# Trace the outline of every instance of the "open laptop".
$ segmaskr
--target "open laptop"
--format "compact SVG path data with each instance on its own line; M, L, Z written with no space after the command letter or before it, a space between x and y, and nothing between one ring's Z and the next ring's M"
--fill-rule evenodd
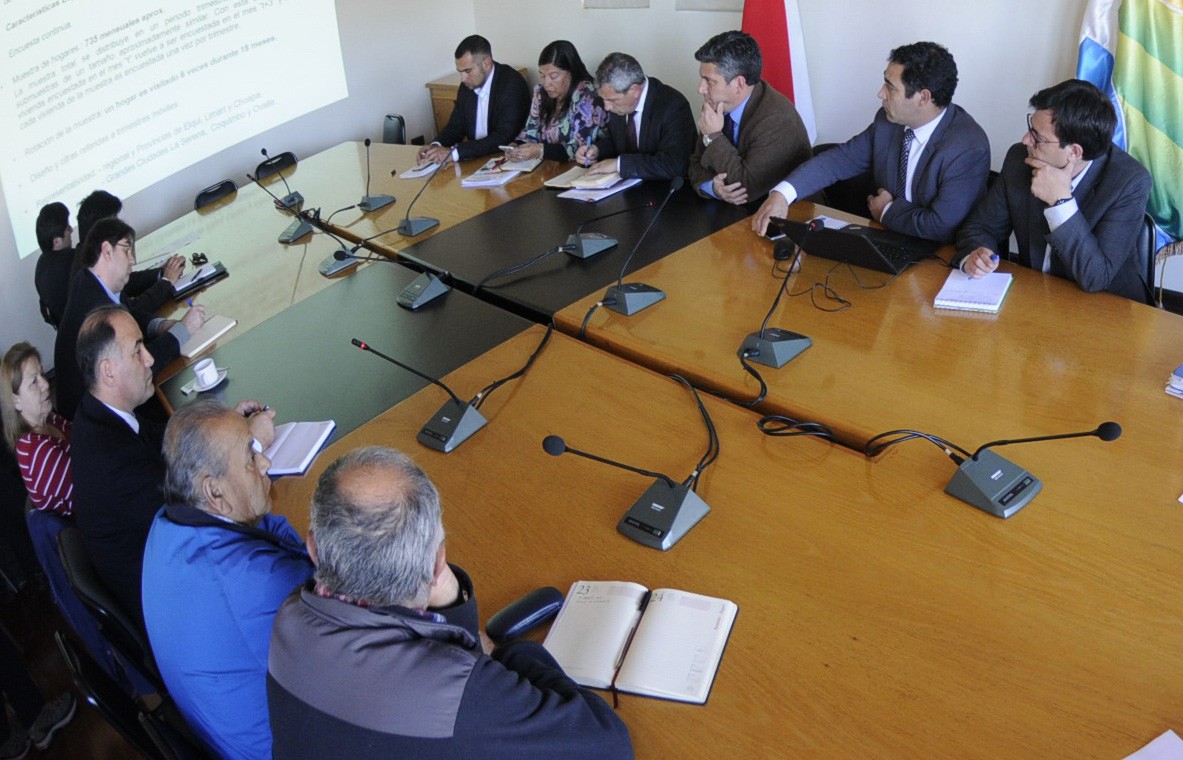
M825 227L809 232L807 223L773 217L770 221L768 233L774 239L782 235L799 245L806 243L803 249L808 254L895 275L918 260L933 256L940 244L887 230L851 224L839 229Z

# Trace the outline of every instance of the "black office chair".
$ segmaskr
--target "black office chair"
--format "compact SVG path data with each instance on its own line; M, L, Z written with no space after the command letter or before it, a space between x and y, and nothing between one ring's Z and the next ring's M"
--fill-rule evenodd
M153 656L146 636L137 622L123 609L110 591L98 577L85 546L83 535L77 527L72 525L63 529L58 537L59 553L68 581L83 604L97 620L101 632L114 648L148 683L157 694L166 695L167 691Z
M1156 301L1154 289L1156 262L1156 226L1152 217L1147 212L1143 218L1143 223L1140 228L1135 247L1135 259L1146 290L1146 303L1153 306L1162 306Z
M195 740L186 736L161 715L160 711L141 711L138 716L140 725L153 742L161 756L167 760L214 760L215 756L198 745Z
M97 709L106 721L141 755L152 760L168 760L159 751L149 735L144 730L139 722L140 708L94 660L87 652L77 647L60 631L55 631L54 637L76 685L83 694L87 702Z
M296 165L297 159L294 153L289 150L266 159L257 166L255 174L256 179L260 181L289 167Z
M229 178L204 189L197 194L194 204L195 210L199 210L208 205L228 196L236 193L237 187L234 181Z
M387 144L393 144L406 145L406 133L405 120L402 115L394 114L387 114L385 117L383 131L383 142Z
M870 213L866 197L875 193L873 176L869 171L861 175L845 180L841 180L826 188L818 194L818 202L839 210L862 217L869 217ZM811 154L815 157L828 150L837 147L838 143L821 143L813 147Z

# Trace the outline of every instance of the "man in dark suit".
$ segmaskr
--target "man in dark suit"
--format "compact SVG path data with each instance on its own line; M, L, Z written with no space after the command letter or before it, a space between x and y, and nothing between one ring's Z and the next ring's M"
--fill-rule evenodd
M758 42L742 31L728 31L712 37L695 53L700 75L698 91L704 98L697 124L702 138L695 145L689 168L691 184L700 195L739 204L760 199L786 174L809 158L811 151L808 134L792 102L761 79L762 57Z
M632 56L617 52L608 55L598 67L595 79L598 94L611 114L606 134L594 144L577 149L575 158L580 165L588 166L591 174L618 172L624 178L639 178L645 180L669 180L686 175L695 138L695 126L689 103L680 92L652 77L646 77L639 63Z
M136 321L123 307L110 304L94 309L80 327L77 352L87 387L75 416L71 442L76 520L99 578L108 586L127 612L142 623L140 575L144 545L153 517L163 503L162 488L166 468L161 452L163 425L148 419L139 420L133 410L153 395L152 360Z
M84 390L84 382L76 357L76 344L83 319L98 306L121 303L121 296L135 262L134 242L136 233L129 225L115 218L106 218L96 222L80 252L84 269L75 273L55 344L55 366L57 381L57 410L64 416L72 418ZM155 318L151 314L136 310L130 311L144 335L148 335L148 350L157 359L153 369L159 371L179 354L180 348L204 322L204 308L194 305L180 321Z
M1026 266L1076 281L1085 292L1106 291L1144 302L1150 287L1135 249L1151 187L1151 176L1140 163L1111 142L1117 120L1110 100L1091 83L1071 79L1036 93L1029 102L1035 112L1028 117L1028 132L1008 151L1000 176L958 233L956 265L971 276L981 276L998 268L998 242L1015 233L1019 249L1019 262Z
M158 267L133 271L121 294L125 305L133 311L154 312L174 296L175 291L173 287L183 272L185 257L174 254ZM80 202L77 210L78 240L80 249L85 242L91 228L98 220L110 217L118 217L123 207L121 199L104 190L94 190ZM67 278L62 281L63 299L67 296L74 274L84 266L76 256Z
M134 318L124 307L108 303L92 311L82 324L77 341L78 360L87 389L75 415L71 441L75 516L98 576L107 585L127 613L143 625L141 593L143 552L152 521L164 502L162 488L167 470L162 453L164 426L154 420L137 418L134 410L153 395L152 357ZM267 446L274 438L273 411L254 401L243 401L234 410L248 419L253 436Z
M957 68L951 53L933 42L919 42L892 50L879 94L882 105L872 124L860 134L803 164L773 189L753 219L752 228L763 235L771 217L785 217L789 203L807 197L836 182L871 172L873 183L867 198L869 215L889 229L937 242L952 242L959 225L985 193L990 163L990 146L985 133L967 112L950 102L957 84Z
M522 129L529 113L531 94L525 79L513 67L493 61L490 43L480 35L472 35L462 40L455 52L456 68L462 80L449 121L433 143L419 151L419 163L438 163L449 159L456 161L483 156L498 151L498 146L509 144Z
M41 207L35 226L38 243L41 253L36 264L34 281L38 293L41 315L46 322L56 328L62 319L68 296L69 276L75 253L72 242L73 231L69 223L69 210L62 202L52 202Z

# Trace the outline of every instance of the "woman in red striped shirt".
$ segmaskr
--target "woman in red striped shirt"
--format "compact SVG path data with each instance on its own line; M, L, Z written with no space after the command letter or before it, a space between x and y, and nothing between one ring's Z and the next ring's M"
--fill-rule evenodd
M0 411L6 443L15 453L31 503L38 510L51 511L68 518L73 512L70 446L71 423L52 411L48 382L43 374L39 352L27 342L19 342L11 348L0 363Z

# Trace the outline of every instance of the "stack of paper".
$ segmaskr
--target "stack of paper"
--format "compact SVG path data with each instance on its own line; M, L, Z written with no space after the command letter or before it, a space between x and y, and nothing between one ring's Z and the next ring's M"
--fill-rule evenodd
M981 277L973 278L958 270L952 270L933 303L936 308L994 313L998 312L1013 280L1013 275L1007 273L993 272Z

